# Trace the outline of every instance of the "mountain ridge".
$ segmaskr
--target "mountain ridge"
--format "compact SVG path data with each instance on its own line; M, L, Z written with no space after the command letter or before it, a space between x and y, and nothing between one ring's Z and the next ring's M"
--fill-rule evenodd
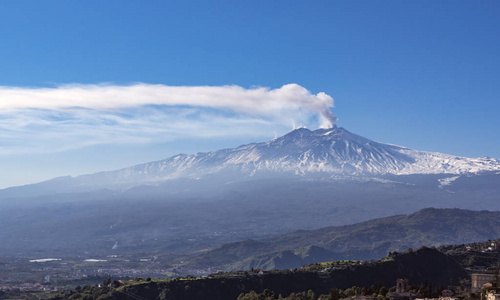
M500 211L477 211L454 209L425 208L407 215L396 215L343 226L333 226L311 230L300 230L257 240L250 239L239 242L224 244L193 259L191 263L203 265L217 269L232 270L258 268L265 269L296 268L308 263L314 263L329 260L360 260L379 259L393 251L403 251L409 248L418 248L424 246L439 246L449 244L462 244L500 238ZM217 262L217 265L210 265L211 262Z
M16 191L37 195L51 193L77 192L102 189L125 190L141 185L156 185L176 179L200 179L216 176L225 181L243 180L261 177L294 176L304 178L322 178L339 179L351 177L362 178L375 178L386 175L401 175L434 174L460 176L470 174L476 175L489 172L500 173L500 160L486 157L470 158L434 152L422 151L400 146L377 142L350 132L343 128L334 126L328 129L319 129L312 131L305 128L298 128L282 136L266 142L248 144L237 147L193 154L180 154L161 160L145 163L113 171L106 171L72 177L65 176L34 184L0 190L0 196L16 196ZM457 178L442 178L440 184L446 185Z

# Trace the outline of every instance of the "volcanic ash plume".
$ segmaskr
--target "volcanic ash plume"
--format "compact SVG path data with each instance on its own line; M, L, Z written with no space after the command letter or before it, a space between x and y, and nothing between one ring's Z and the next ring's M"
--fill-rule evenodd
M322 112L322 117L325 119L323 124L321 127L325 128L329 128L333 127L335 123L338 119L330 110L331 109L326 109L326 110Z

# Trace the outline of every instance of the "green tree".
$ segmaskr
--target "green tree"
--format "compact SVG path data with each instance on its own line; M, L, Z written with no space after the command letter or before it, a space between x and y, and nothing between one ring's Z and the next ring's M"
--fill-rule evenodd
M307 298L305 299L310 300L315 300L317 299L316 295L312 290L308 290L307 294Z

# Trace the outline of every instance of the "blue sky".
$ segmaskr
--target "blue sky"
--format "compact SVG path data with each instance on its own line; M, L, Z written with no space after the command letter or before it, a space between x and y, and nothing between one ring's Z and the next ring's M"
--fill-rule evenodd
M36 1L0 1L0 165L0 187L29 183L63 175L74 175L129 166L138 163L161 159L180 152L193 153L270 139L293 129L291 119L312 129L322 124L321 111L330 102L319 93L333 97L336 106L332 110L339 119L337 125L374 140L420 149L473 157L482 156L500 157L499 119L500 65L500 2L495 1ZM86 97L97 89L100 105L138 83L143 83L148 94L160 89L179 86L192 87L180 93L182 99L175 103L165 103L155 98L141 106L137 103L102 108L91 105L74 111L68 104L76 97ZM184 104L191 93L206 97L199 86L239 86L242 94L218 94L217 105ZM269 109L259 110L263 105L249 95L248 105L240 109L231 97L244 97L253 93L257 87L263 87L262 96ZM68 102L56 109L42 105L61 91ZM282 91L282 86L297 83L297 92L310 91L298 100ZM107 93L110 87L121 90L114 94ZM16 107L21 102L26 102L27 107ZM25 95L22 101L12 95ZM141 93L132 96L142 100Z

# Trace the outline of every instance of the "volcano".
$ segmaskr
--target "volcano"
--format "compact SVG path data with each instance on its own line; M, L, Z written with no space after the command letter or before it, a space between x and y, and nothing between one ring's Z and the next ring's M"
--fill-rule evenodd
M338 180L353 179L364 180L389 176L408 175L441 175L435 182L444 186L461 176L469 176L495 173L500 173L500 160L486 157L469 158L434 152L420 151L405 147L377 142L350 132L343 128L334 126L328 129L318 129L313 131L303 128L296 129L285 135L267 142L247 144L239 147L189 155L181 154L162 160L138 165L114 171L102 172L74 177L62 177L36 184L12 188L0 191L0 196L37 195L54 193L81 192L105 189L122 191L138 186L148 185L153 186L180 179L193 179L220 178L220 183L231 182L261 178L269 179L276 178L327 179Z

